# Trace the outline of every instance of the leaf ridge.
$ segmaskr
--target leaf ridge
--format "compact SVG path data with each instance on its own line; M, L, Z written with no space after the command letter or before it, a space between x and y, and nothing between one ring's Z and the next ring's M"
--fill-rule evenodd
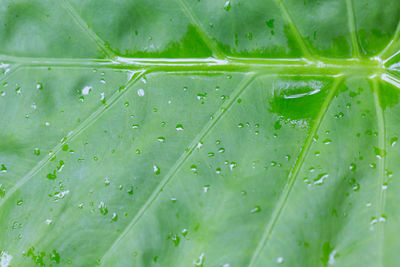
M291 29L294 36L300 47L302 51L304 56L309 59L313 57L310 52L309 49L300 33L293 20L286 6L283 1L284 0L275 0L275 2L278 6L280 9L282 14L286 19Z
M255 265L256 261L262 250L268 241L275 226L281 215L283 211L286 206L288 199L295 183L297 177L300 171L307 156L313 141L313 139L319 128L339 86L343 80L342 75L338 75L329 93L321 107L314 124L303 146L295 164L289 175L287 184L283 190L277 204L276 204L270 219L267 223L262 237L258 243L256 248L253 253L248 266L250 267Z
M190 19L194 25L197 31L200 35L202 39L213 53L215 57L222 59L222 58L226 58L226 56L211 39L208 35L200 22L188 5L185 0L177 0L180 5L182 8L182 10L186 16L186 17Z
M105 41L100 38L88 25L77 12L73 7L68 0L62 0L60 3L69 14L75 23L82 29L84 33L86 33L87 37L96 43L97 46L101 49L103 53L110 58L114 58L115 56L114 52L109 49L106 44Z
M108 255L126 235L136 224L142 217L149 208L154 202L161 193L163 188L168 184L183 165L189 158L198 146L199 142L201 142L222 118L224 114L229 111L236 99L241 95L254 79L256 75L251 73L249 77L245 78L237 87L228 99L229 99L227 104L224 104L219 107L214 119L209 121L205 126L193 140L189 146L190 148L188 152L184 152L178 159L151 194L147 200L140 209L123 231L119 235L108 249L104 254L100 261L103 265L103 261Z
M41 160L20 180L12 187L8 191L4 197L0 201L0 207L20 188L27 182L35 176L42 168L46 166L49 161L60 151L65 143L74 139L87 129L91 125L96 121L111 107L116 103L118 99L128 91L137 80L145 74L145 70L140 72L136 72L125 86L125 90L121 92L118 91L111 96L109 105L102 105L95 111L84 121L78 125L75 129L71 130L65 138L51 150L53 153L49 153Z
M355 15L354 8L353 0L346 0L347 11L347 15L348 25L351 37L352 49L352 54L354 58L360 58L360 45L358 39L356 24L356 19Z

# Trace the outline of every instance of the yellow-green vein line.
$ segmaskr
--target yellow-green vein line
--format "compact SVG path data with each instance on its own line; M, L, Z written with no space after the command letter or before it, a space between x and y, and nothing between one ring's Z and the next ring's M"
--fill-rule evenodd
M280 217L285 207L298 175L308 154L314 138L332 101L342 80L342 76L338 74L338 76L328 94L328 95L323 103L312 128L302 148L299 156L296 162L294 167L290 173L288 178L288 182L283 190L279 199L272 213L271 218L267 223L265 230L253 253L249 263L248 267L254 266L262 250L268 241L274 228Z
M214 41L207 35L205 30L200 22L196 16L191 10L187 3L183 0L177 0L178 2L181 6L185 15L189 18L196 28L197 31L200 35L202 39L213 53L216 58L220 59L224 59L226 58L225 54L221 51Z
M118 244L136 224L142 217L158 197L161 193L163 189L172 179L180 169L183 165L189 158L198 146L199 142L201 142L216 125L221 119L226 112L231 108L233 104L255 78L255 74L251 74L242 81L234 91L230 97L228 102L220 107L215 114L214 119L210 120L193 140L189 146L188 152L184 152L170 169L150 195L147 200L142 206L130 222L125 228L123 232L121 232L112 244L108 249L103 255L101 259L101 263L103 264L105 259L108 255L111 252L115 249Z
M41 160L21 179L12 187L7 191L5 197L0 200L0 207L20 188L27 182L35 176L50 160L59 152L60 152L64 144L73 140L83 132L91 125L101 117L108 109L114 105L121 96L125 94L134 83L143 75L144 75L145 71L135 72L134 74L121 92L119 91L113 94L109 100L109 103L101 106L94 112L85 120L81 123L74 129L70 131L66 137L51 150L52 152L48 154Z
M275 0L276 3L279 7L288 24L291 29L292 33L301 49L303 53L303 56L308 59L312 59L313 58L304 40L301 35L292 18L286 6L282 0Z
M115 58L115 56L114 52L109 49L104 41L95 33L81 17L67 0L61 0L61 4L67 11L70 15L74 22L87 34L88 38L95 42L100 49L101 49L103 53L111 59Z
M356 20L354 11L353 0L346 0L347 10L347 15L348 25L351 37L352 49L352 54L354 58L360 58L360 45L358 39L356 24Z

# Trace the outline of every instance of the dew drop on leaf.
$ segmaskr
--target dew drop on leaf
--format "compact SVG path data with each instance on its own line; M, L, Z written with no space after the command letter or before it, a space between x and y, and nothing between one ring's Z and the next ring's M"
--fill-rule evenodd
M157 175L161 174L160 173L160 169L157 165L153 165L153 172Z

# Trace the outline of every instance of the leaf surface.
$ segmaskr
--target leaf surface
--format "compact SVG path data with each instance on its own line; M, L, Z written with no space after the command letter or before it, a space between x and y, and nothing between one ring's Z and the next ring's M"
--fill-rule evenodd
M17 1L3 0L0 9L0 193L0 266L225 266L394 266L400 261L398 236L400 219L398 209L400 186L399 177L400 95L400 7L395 0L356 1L352 0L279 0L273 1L243 0L135 0L108 1L102 0Z

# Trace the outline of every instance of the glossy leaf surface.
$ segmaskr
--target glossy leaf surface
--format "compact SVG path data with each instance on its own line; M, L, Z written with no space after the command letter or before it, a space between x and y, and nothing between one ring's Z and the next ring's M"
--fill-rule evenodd
M58 0L2 0L0 8L0 176L0 266L247 266L396 266L399 261L400 201L399 163L400 109L400 6L396 0L303 0L168 0L164 1L148 0Z

